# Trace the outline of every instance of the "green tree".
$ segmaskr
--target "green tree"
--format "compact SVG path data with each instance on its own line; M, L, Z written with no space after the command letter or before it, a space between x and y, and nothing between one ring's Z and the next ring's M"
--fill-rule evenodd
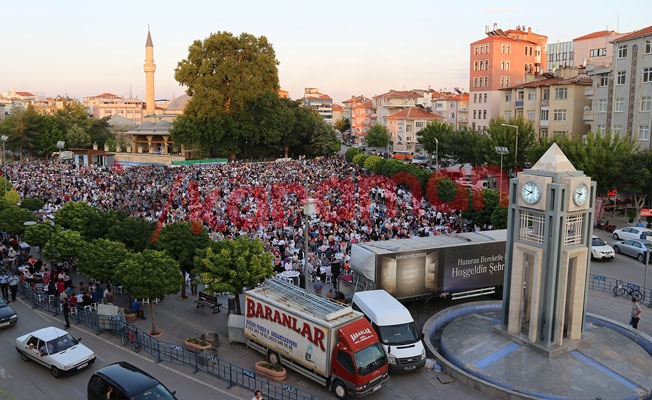
M119 217L115 223L109 227L105 237L107 239L124 243L126 248L134 252L140 252L147 248L149 244L156 227L156 223L148 221L142 218L132 218L134 217L123 218Z
M165 295L177 293L179 287L183 281L177 261L165 253L155 250L147 249L139 253L128 253L125 259L118 266L115 271L115 278L132 297L141 299L146 298L152 299L159 298L163 298ZM152 329L149 333L152 335L160 333L155 324L154 302L152 301L150 305L152 325Z
M188 57L179 62L175 72L175 79L182 85L188 88L187 93L192 97L186 106L184 114L194 118L206 120L219 113L240 113L244 111L249 100L267 92L278 92L279 86L277 62L273 47L264 36L257 37L243 32L238 38L227 32L220 32L211 35L203 41L195 40L188 50Z
M345 153L345 160L348 162L353 162L353 159L359 154L364 153L361 149L354 147L349 147Z
M453 135L453 128L451 124L441 120L433 120L427 124L424 128L417 133L417 141L430 156L430 161L435 154L438 158L440 154L444 154L446 142L443 140Z
M336 121L335 120L334 128L339 131L339 132L344 134L347 131L351 129L351 125L349 119L347 118L341 118Z
M272 254L264 250L264 245L260 239L252 239L241 236L235 239L212 242L210 247L200 252L195 259L196 270L199 271L200 281L216 292L228 292L235 295L236 309L236 314L241 314L241 309L239 298L243 291L244 287L252 288L259 283L273 275Z
M123 243L100 238L96 239L91 242L84 242L78 253L77 265L79 269L85 276L94 278L102 282L114 281L116 267L127 257L128 251Z
M65 205L55 212L55 221L66 229L71 229L79 232L84 233L89 225L90 221L96 218L99 211L84 201L72 201L65 204Z
M53 233L58 230L56 226L45 224L47 223L36 223L36 224L25 227L23 240L28 243L32 247L37 246L40 250L40 259L43 260L44 250L47 246L52 246ZM52 254L52 251L48 252Z
M36 219L33 212L29 210L20 208L14 205L5 208L0 211L0 230L8 233L11 235L22 235L24 232L26 227L23 222L30 221L35 221Z
M162 228L156 241L152 244L152 248L160 251L164 251L178 262L182 275L186 273L190 274L194 267L194 258L198 249L205 249L210 246L211 241L206 231L202 229L201 232L193 233L190 222L175 222ZM186 286L184 283L181 287L182 298L186 298Z
M20 207L32 211L37 211L41 209L44 205L43 201L37 198L24 198L20 203Z
M52 244L45 247L45 254L47 259L68 261L71 258L78 258L80 250L84 247L85 242L78 231L70 230L57 231L54 232L52 239ZM50 250L55 253L51 255Z
M65 141L68 148L83 148L90 147L90 136L83 127L76 124L66 131L66 137Z
M33 151L33 144L36 140L39 134L39 129L40 117L31 104L27 108L17 107L10 116L6 117L0 124L3 132L8 132L8 139L5 146L13 149L19 151L19 160L23 162L24 150L29 151Z
M339 151L341 147L341 144L336 134L331 125L324 121L320 117L317 121L313 134L308 154L314 156L325 156L330 155Z
M499 160L500 156L493 150L495 146L508 147L510 156L504 157L503 162L504 170L513 171L523 168L526 161L527 155L530 148L535 145L535 137L532 122L520 118L507 121L500 117L490 120L489 129L490 144L484 148L487 150L492 149L486 153L486 161L490 162L494 165L499 165ZM508 126L502 124L516 125L518 129Z
M5 178L4 176L0 176L0 192L3 196L0 197L4 198L4 195L13 189L13 186L10 180ZM7 192L5 192L5 187L7 188Z
M387 147L389 142L389 132L386 127L376 122L367 132L365 136L365 141L369 147Z
M90 137L89 142L98 144L99 148L103 148L105 143L111 143L115 144L115 139L113 135L110 130L110 126L108 121L110 117L105 117L101 119L97 119L91 118L88 123L86 127L86 131Z

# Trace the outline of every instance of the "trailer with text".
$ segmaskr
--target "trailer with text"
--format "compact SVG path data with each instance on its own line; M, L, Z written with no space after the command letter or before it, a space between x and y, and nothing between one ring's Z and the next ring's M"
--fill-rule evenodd
M349 394L359 397L375 392L389 379L387 358L375 332L362 313L355 311L349 306L323 298L278 279L268 279L261 286L245 292L245 333L248 346L264 353L270 363L279 363L329 388L340 400Z
M506 230L490 230L486 231L450 234L386 241L367 242L354 244L351 251L351 269L355 272L350 283L340 284L340 289L348 296L358 291L383 289L399 300L413 299L445 294L457 298L488 294L499 291L502 287L504 274L506 242Z

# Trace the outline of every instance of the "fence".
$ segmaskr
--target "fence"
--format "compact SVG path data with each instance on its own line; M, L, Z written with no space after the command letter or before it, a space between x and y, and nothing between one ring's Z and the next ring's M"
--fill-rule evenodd
M648 288L643 288L639 285L600 275L595 275L591 274L589 278L589 288L613 293L615 287L619 284L628 289L634 289L640 291L643 297L642 296L641 302L648 302L652 306L651 298L652 294L652 289Z
M70 320L79 324L83 324L99 333L106 331L110 332L119 339L127 327L135 333L143 351L148 353L158 362L168 362L193 367L195 373L201 371L228 382L230 388L237 385L252 390L261 390L265 398L277 400L327 400L324 398L293 386L276 382L258 374L254 371L240 367L207 352L193 352L186 349L184 345L161 341L138 329L132 324L126 323L123 316L102 316L91 310L77 308L76 313L71 313ZM58 297L36 292L27 284L23 284L19 286L19 293L32 303L34 308L39 308L56 314L61 314L61 304Z

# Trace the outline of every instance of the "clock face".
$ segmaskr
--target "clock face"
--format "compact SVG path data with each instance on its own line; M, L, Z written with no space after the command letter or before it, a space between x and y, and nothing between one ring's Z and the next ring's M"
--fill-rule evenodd
M532 181L527 181L529 182L524 183L521 189L521 196L524 202L528 204L536 204L540 200L541 196L541 190L539 186L536 182Z
M578 206L583 206L581 205L585 204L588 199L588 193L589 191L587 186L585 183L581 182L576 186L574 191L573 194L573 199L574 203Z

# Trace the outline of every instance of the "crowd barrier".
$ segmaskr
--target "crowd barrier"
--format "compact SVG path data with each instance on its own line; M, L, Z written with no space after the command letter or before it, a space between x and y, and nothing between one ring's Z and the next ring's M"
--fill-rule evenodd
M589 288L603 291L613 293L615 287L619 282L623 287L628 288L635 289L641 292L642 296L641 303L646 303L652 308L652 300L651 302L652 290L649 288L644 288L639 285L604 276L591 274L589 278Z
M264 398L278 400L326 400L326 398L316 395L296 387L271 380L250 369L243 368L207 352L196 352L188 351L183 344L177 344L159 340L138 329L133 323L126 323L123 316L106 316L98 315L96 311L78 308L76 313L69 315L70 322L84 325L94 330L99 334L105 332L120 340L121 334L127 327L135 333L141 345L141 351L150 354L158 363L165 362L193 367L195 372L203 372L228 382L230 388L237 385L254 391L261 390ZM35 307L58 315L62 314L60 302L57 296L49 296L44 293L37 293L27 284L21 284L18 290L20 294Z

